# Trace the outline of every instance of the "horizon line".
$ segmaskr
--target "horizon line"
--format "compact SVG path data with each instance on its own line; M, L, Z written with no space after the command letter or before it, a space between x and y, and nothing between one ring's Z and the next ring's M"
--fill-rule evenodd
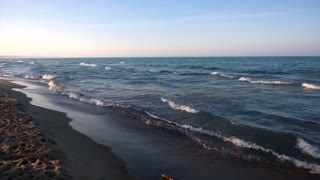
M239 55L213 56L23 56L5 55L0 55L0 58L209 58L228 57L271 57L320 57L320 55Z

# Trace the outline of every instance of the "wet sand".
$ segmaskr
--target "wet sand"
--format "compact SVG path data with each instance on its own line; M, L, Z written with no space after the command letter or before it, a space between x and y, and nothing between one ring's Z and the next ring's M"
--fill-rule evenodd
M69 125L70 119L63 113L54 111L32 105L28 102L32 99L26 97L23 93L12 91L11 88L21 88L23 87L4 80L0 80L0 132L1 136L0 141L0 179L91 179L132 179L126 171L124 162L114 154L113 154L109 148L96 143L91 139L84 135L72 129Z

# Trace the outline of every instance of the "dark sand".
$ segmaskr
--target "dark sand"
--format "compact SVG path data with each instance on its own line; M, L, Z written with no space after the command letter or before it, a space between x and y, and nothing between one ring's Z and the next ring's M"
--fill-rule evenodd
M106 147L96 143L91 139L72 129L69 125L70 119L63 113L54 111L31 105L29 102L31 99L26 97L23 93L12 91L11 88L20 88L22 87L4 80L0 80L0 132L1 136L0 141L0 179L8 179L11 177L14 179L97 179L132 179L127 173L125 167L125 163Z

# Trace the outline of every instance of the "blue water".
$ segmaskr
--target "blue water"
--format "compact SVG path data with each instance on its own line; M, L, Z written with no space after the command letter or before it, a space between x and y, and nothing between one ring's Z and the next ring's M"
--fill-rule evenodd
M305 169L312 173L320 174L320 57L235 57L191 58L51 58L44 59L28 58L0 58L0 76L9 78L40 82L58 95L63 96L99 106L125 112L128 116L151 125L172 130L186 135L201 144L204 148L226 154L236 154L240 158L251 161L259 161L276 165L283 164Z

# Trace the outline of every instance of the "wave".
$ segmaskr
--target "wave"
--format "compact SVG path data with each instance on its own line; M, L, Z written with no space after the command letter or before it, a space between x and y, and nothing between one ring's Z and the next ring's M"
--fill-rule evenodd
M286 161L291 163L297 167L300 168L308 169L310 173L316 174L320 174L320 165L303 161L283 154L278 153L270 149L261 146L251 142L246 141L242 139L232 136L229 137L221 135L220 133L215 132L211 130L205 129L201 127L195 127L191 125L178 123L179 122L173 122L159 117L148 112L145 112L151 117L173 125L179 128L180 128L194 132L207 135L213 137L215 137L223 141L231 144L234 146L242 148L252 149L258 151L262 151L262 152L270 154L277 158L280 162L282 162ZM201 139L195 137L185 132L185 134L189 136L193 139L198 141L204 148L211 150L216 150L216 148L212 148L201 141ZM149 120L147 124L152 124Z
M243 140L233 136L229 137L224 136L215 132L199 127L194 127L190 125L182 125L183 128L189 129L196 132L202 133L219 138L225 142L229 142L235 146L243 148L247 148L261 151L265 153L269 153L276 157L281 161L287 161L293 163L296 167L308 169L310 170L310 173L320 174L320 165L306 162L297 159L283 154L280 154L270 149L268 149L254 143Z
M111 70L113 68L106 66L105 65L105 70Z
M320 149L317 147L313 146L305 141L301 138L298 138L297 141L296 147L300 149L303 153L307 154L315 158L320 158Z
M60 91L64 89L62 87L57 85L54 80L51 80L48 82L49 90L57 92L58 91Z
M197 110L185 105L182 105L178 104L171 100L161 97L162 102L168 103L171 108L177 110L185 111L189 113L197 113L200 111L198 110Z
M270 81L266 80L268 81L264 80L254 80L250 78L245 77L241 77L240 79L239 77L239 81L243 81L255 84L264 84L279 85L288 85L291 83L280 81Z
M78 65L82 66L86 66L93 67L97 66L97 64L85 63L81 63Z
M41 78L38 76L31 75L27 75L23 77L26 79L28 79L37 80Z
M311 89L320 90L320 86L312 84L307 83L303 83L301 84L304 88Z
M42 76L43 81L44 80L48 80L48 81L53 79L57 77L55 75L45 74L43 75Z
M0 76L5 77L14 77L14 75L8 74L1 74Z
M101 100L95 97L86 97L83 95L79 93L75 92L63 92L62 94L66 95L70 98L73 99L90 104L103 107L118 107L127 108L131 106L129 106L120 104L112 103L108 103Z
M222 77L230 78L234 78L234 76L229 75L218 72L213 72L210 74L214 75L218 75Z

